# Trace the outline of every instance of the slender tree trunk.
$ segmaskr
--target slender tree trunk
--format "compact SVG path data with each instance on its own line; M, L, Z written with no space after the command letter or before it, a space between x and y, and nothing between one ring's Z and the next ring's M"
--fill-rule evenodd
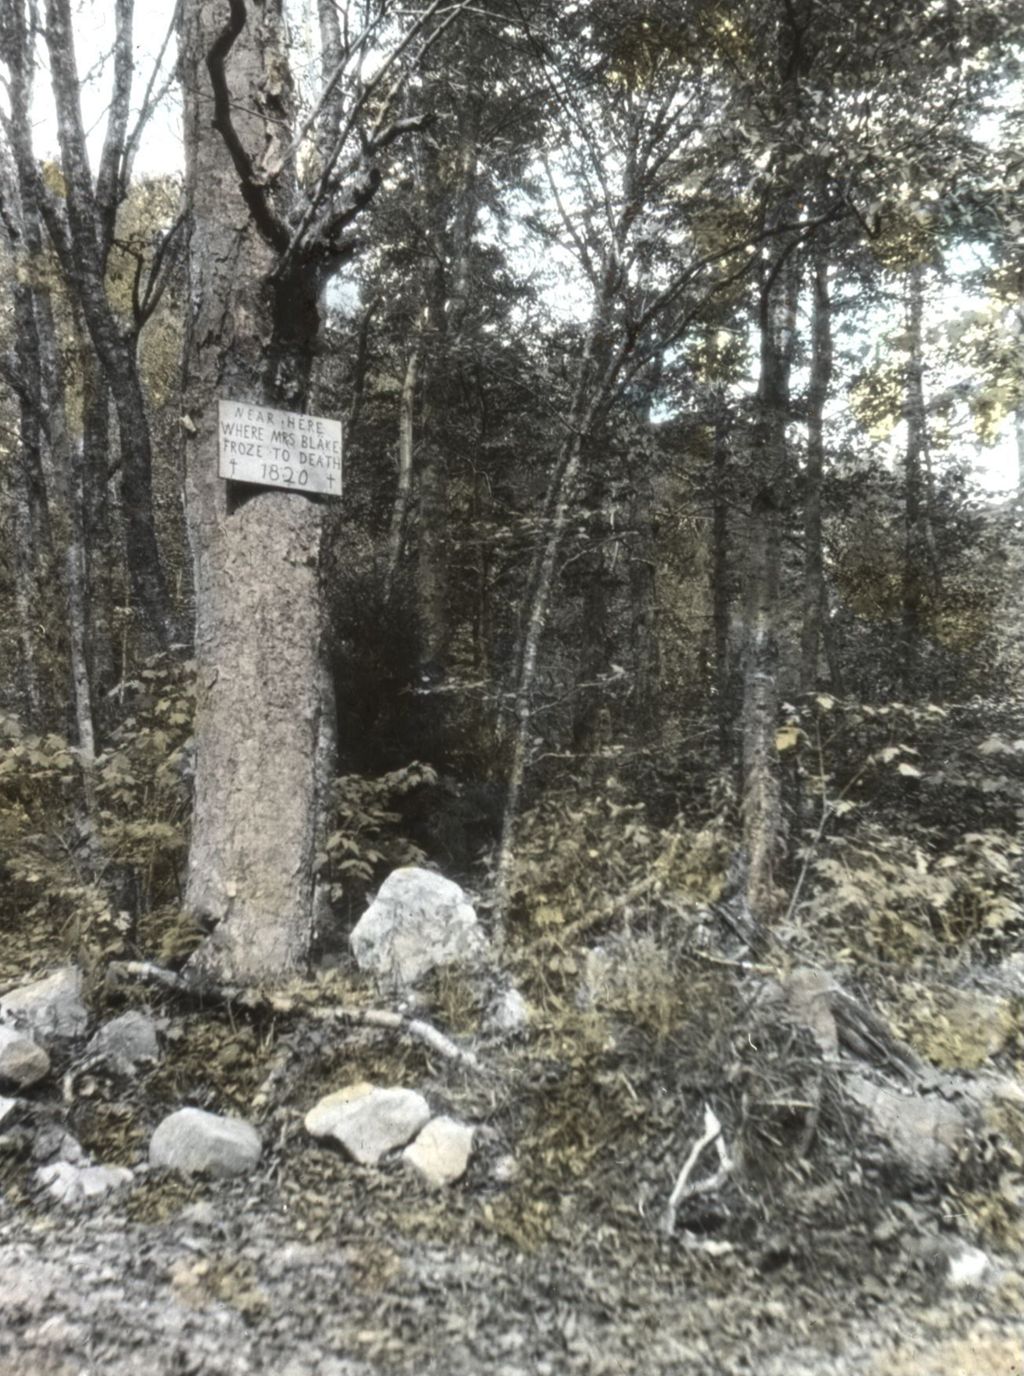
M97 707L97 728L102 736L104 723L102 704L115 683L116 650L114 609L117 604L118 591L128 580L121 553L112 533L121 512L112 509L115 499L111 477L111 448L110 396L103 371L82 337L80 350L83 392L82 404L84 467L82 476L85 568L89 621L91 677L96 691ZM126 594L120 593L122 605Z
M804 476L804 563L800 682L802 691L811 692L818 686L823 617L826 599L823 566L822 528L822 483L824 467L824 410L831 381L833 358L830 299L827 262L819 258L814 267L811 374L808 395L808 431L806 469Z
M400 398L397 488L393 506L388 539L384 586L385 601L391 600L407 530L413 483L416 384L420 353L420 343L418 339L409 354Z
M169 594L155 528L152 495L152 452L148 417L132 340L118 323L105 290L105 264L117 203L113 189L96 194L89 170L83 126L69 0L48 0L46 33L64 177L66 184L67 227L44 195L40 203L65 274L79 304L93 344L109 384L117 416L121 458L127 564L140 617L143 643L151 648L164 649L181 637ZM127 119L125 77L130 95L130 6L119 0L119 81L114 100L115 124ZM123 59L125 36L128 44L128 66Z
M43 699L37 668L41 660L39 628L43 609L41 605L42 580L39 576L40 553L36 540L30 509L26 468L24 461L25 443L23 438L17 461L10 466L8 483L11 514L11 535L14 552L14 594L17 642L19 647L18 670L20 710L31 730L41 730L44 724Z
M85 495L85 459L83 447L72 442L68 447L67 503L70 520L69 538L66 553L67 581L69 596L69 633L71 670L78 742L86 784L90 813L95 805L92 796L91 778L96 752L91 678L89 661L90 625L86 548Z
M25 369L21 401L27 424L28 447L23 456L28 464L29 511L34 507L34 524L42 522L49 541L49 517L39 442L44 429L49 446L56 496L66 516L69 532L64 571L67 600L70 665L76 736L86 783L87 802L92 812L91 768L96 754L89 658L91 634L87 588L82 468L68 428L64 374L44 264L44 244L39 177L32 153L29 122L31 68L28 32L15 28L9 35L8 59L12 84L11 114L8 126L18 183L20 254L25 287L16 297L20 355ZM15 26L25 20L19 7L12 16Z
M323 653L326 641L321 565L325 508L319 500L290 492L236 490L217 476L217 399L303 407L318 320L315 281L297 274L281 284L272 278L277 259L238 195L238 176L221 133L211 126L213 95L208 58L218 42L222 60L228 7L213 0L185 0L182 33L188 200L192 219L189 249L190 295L183 405L194 427L186 452L186 501L196 600L197 711L195 797L186 902L192 912L217 928L191 962L196 975L249 983L280 978L301 967L308 955L319 906L315 859L321 846L333 741ZM280 133L288 114L280 76L287 66L281 5L275 0L252 6L232 42L226 66L235 132L248 148L259 150Z
M730 636L732 571L729 550L729 508L727 499L729 458L728 433L724 397L716 394L712 427L712 546L709 572L714 650L714 676L716 715L720 758L724 761L732 760L737 710L737 698Z
M743 834L746 865L745 898L751 914L759 921L770 920L777 908L776 866L782 843L781 783L776 736L778 725L778 627L783 513L792 488L786 432L789 404L789 374L794 350L797 278L792 262L774 275L762 291L760 372L753 439L753 459L758 477L749 517L744 602L745 621L743 726Z
M920 689L920 646L928 575L929 547L931 543L928 480L930 466L923 368L923 328L924 266L919 264L910 269L908 286L908 319L909 353L906 371L905 409L907 436L904 463L904 559L902 596L901 679L903 695L914 696Z
M419 647L420 664L445 664L451 635L449 581L447 560L449 483L447 464L436 439L425 438L421 448L418 490L418 529L416 575ZM433 417L431 410L421 416L421 428L428 437Z

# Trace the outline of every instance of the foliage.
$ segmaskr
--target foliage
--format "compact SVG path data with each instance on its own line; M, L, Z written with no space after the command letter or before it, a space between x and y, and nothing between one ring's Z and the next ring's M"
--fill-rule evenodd
M180 874L187 843L189 758L193 703L192 664L163 657L150 661L135 679L120 685L119 693L125 713L110 742L91 765L58 733L40 736L27 732L13 716L0 720L0 851L3 855L2 888L12 915L68 930L68 944L83 951L138 949L140 918L149 923L155 913L176 911L181 899Z
M665 828L651 823L644 803L630 800L614 778L600 790L551 792L525 814L511 883L526 922L533 928L555 930L563 935L593 930L628 911L641 914L660 896L669 895L677 902L712 902L723 893L729 842L717 822L697 831L679 819Z
M437 783L437 774L431 766L414 762L379 777L346 775L335 780L332 787L333 829L327 839L322 863L329 896L350 917L369 891L397 866L422 864L425 853L402 832L402 814L394 808L396 801L427 784Z
M1019 930L1024 917L1018 896L1024 853L1015 824L1024 793L1024 743L1018 734L1022 724L1015 706L977 702L963 707L940 708L937 704L865 704L819 694L791 712L777 739L785 757L791 761L812 824L805 831L797 854L813 878L812 921L844 932L844 945L889 959L913 958L927 951L1000 942ZM990 729L998 721L1003 732Z

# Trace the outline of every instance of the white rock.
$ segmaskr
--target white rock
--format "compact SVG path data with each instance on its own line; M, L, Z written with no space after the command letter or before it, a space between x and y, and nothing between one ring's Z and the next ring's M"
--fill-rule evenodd
M4 1124L18 1106L18 1100L0 1096L0 1128Z
M499 994L488 1010L485 1026L487 1030L503 1036L513 1036L523 1033L528 1029L530 1021L529 1007L519 990L511 986Z
M432 1119L404 1151L403 1158L432 1186L441 1187L455 1182L466 1172L473 1145L474 1129L446 1116L439 1116Z
M0 1017L31 1029L35 1033L45 1037L73 1038L83 1034L88 1022L88 1013L81 999L82 974L76 967L64 967L43 979L11 991L0 1000Z
M954 1288L961 1288L977 1284L984 1276L990 1265L989 1259L983 1251L965 1244L959 1251L949 1257L948 1264L947 1283Z
M508 1184L516 1180L519 1175L519 1165L514 1155L507 1153L502 1155L495 1161L491 1171L492 1179L501 1184Z
M159 1059L160 1051L155 1021L137 1010L131 1010L101 1026L88 1045L85 1053L90 1056L101 1056L110 1063L131 1070L141 1061L155 1061Z
M9 1083L19 1088L27 1088L45 1078L50 1069L50 1059L47 1053L28 1036L10 1027L0 1025L0 1083Z
M322 1099L305 1116L305 1128L313 1137L334 1137L356 1161L362 1164L376 1164L384 1154L409 1142L431 1117L425 1098L414 1091L401 1088L380 1088L363 1082L351 1085Z
M173 1169L186 1174L203 1173L219 1177L233 1176L253 1169L259 1160L262 1148L259 1135L251 1124L240 1118L219 1116L196 1108L184 1108L166 1117L156 1129L150 1142L149 1161L152 1166Z
M460 886L436 874L414 866L395 870L382 885L376 897L352 931L350 941L358 966L382 982L399 988L409 986L433 969L461 962L479 962L488 946L472 906Z
M39 1169L35 1174L38 1180L57 1201L66 1204L75 1204L85 1200L101 1197L130 1183L133 1179L133 1173L126 1168L107 1166L78 1166L65 1161L60 1161Z

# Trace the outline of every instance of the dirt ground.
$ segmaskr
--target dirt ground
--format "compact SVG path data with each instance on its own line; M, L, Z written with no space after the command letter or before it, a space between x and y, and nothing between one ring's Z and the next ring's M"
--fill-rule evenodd
M165 1062L141 1082L76 1083L70 1100L40 1093L19 1158L5 1163L0 1211L0 1376L270 1376L739 1376L1024 1376L1024 1267L1011 1251L999 1254L978 1288L951 1289L946 1278L949 1246L978 1235L952 1213L956 1189L906 1189L860 1165L826 1135L806 1164L775 1171L769 1190L752 1167L715 1202L685 1212L673 1237L658 1227L659 1210L695 1128L697 1100L680 1091L655 1112L665 1066L652 1064L650 1084L622 1046L574 1067L544 1056L544 1045L504 1051L483 1077L435 1061L421 1049L363 1031L300 1053L284 1098L261 1125L267 1150L256 1174L231 1181L182 1180L142 1165L146 1132L168 1106L226 1098L244 1103L266 1062L267 1036L239 1024L233 1051L228 1020L198 1012L174 1019ZM369 1072L382 1080L417 1084L434 1103L481 1124L478 1149L466 1179L441 1194L414 1180L398 1159L364 1168L304 1135L298 1107L341 1077ZM43 1121L70 1129L97 1158L134 1166L136 1183L120 1194L77 1210L55 1203L33 1185L32 1147ZM520 1171L509 1180L494 1168L511 1147ZM639 1127L614 1113L637 1098ZM215 1041L236 1080L208 1052ZM632 1094L607 1089L629 1075Z

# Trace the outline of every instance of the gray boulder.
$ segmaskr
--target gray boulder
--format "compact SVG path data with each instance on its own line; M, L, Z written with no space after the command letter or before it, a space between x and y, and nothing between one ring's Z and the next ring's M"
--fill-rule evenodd
M474 1129L447 1116L439 1116L430 1120L414 1140L403 1152L403 1158L428 1184L440 1188L459 1180L467 1169L473 1145Z
M461 887L437 874L414 866L395 870L383 883L376 897L352 931L350 941L358 967L392 988L408 988L433 969L460 963L480 964L488 947L474 909Z
M353 1159L362 1164L374 1165L388 1152L408 1143L430 1119L430 1111L425 1098L414 1091L401 1088L381 1088L363 1082L349 1086L320 1100L305 1116L305 1128L314 1138L332 1137L340 1143Z
M888 1164L902 1170L916 1182L933 1182L949 1174L967 1137L969 1119L956 1105L937 1095L905 1093L877 1084L858 1075L848 1075L845 1082L846 1093L864 1111L866 1128L881 1145L884 1158Z
M50 1069L50 1057L32 1038L13 1028L0 1024L0 1084L9 1084L22 1089L30 1087L46 1077Z
M152 1018L136 1010L131 1010L101 1026L88 1045L85 1053L92 1057L100 1057L114 1067L132 1072L140 1062L155 1062L161 1057L156 1025Z
M74 1038L84 1034L88 1021L88 1013L81 999L82 975L77 968L69 966L59 969L43 979L10 991L0 1001L0 1019L27 1028L41 1037Z
M244 1173L254 1168L259 1160L262 1148L261 1140L255 1128L243 1119L220 1116L192 1107L179 1110L165 1118L156 1129L150 1141L149 1158L151 1166L173 1169L185 1174L203 1173L218 1177L228 1177Z

